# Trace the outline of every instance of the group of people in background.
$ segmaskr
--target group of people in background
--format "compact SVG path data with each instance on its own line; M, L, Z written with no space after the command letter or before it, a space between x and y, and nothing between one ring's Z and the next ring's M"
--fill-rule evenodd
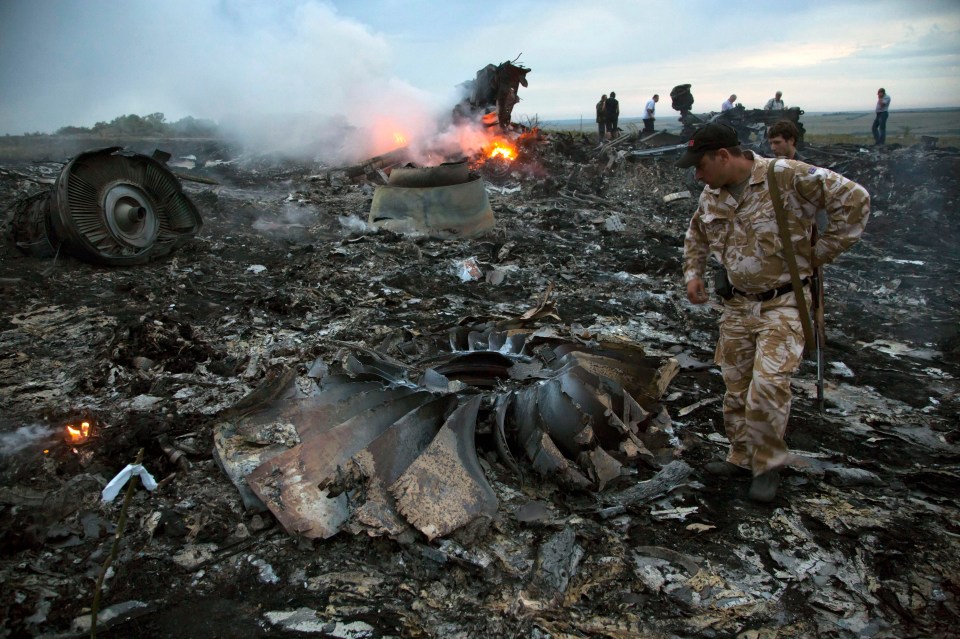
M610 139L615 139L618 133L619 105L615 91L611 91L609 97L606 94L602 95L600 100L596 106L596 121L598 125L599 142L602 144L609 132Z
M620 112L619 104L615 92L611 91L608 97L605 93L596 105L596 122L598 126L598 141L602 144L608 137L612 140L618 137L618 124ZM872 126L872 132L876 145L884 145L886 138L886 126L889 110L890 98L883 87L877 93L878 99L875 111L875 119ZM643 133L654 133L655 111L660 96L655 93L646 103L642 119L644 124ZM764 111L785 111L782 91L778 91L765 104ZM780 134L786 134L783 140L794 139L794 152L799 133L792 122L784 121L776 124L771 130L780 125L791 125L793 132L786 129L780 130ZM721 112L725 112L735 107L737 94L731 94L721 105ZM773 136L768 132L768 140Z
M620 111L615 91L611 91L608 97L605 93L596 105L596 122L598 126L598 138L601 143L609 136L611 140L618 137L618 123ZM653 133L656 105L659 100L659 94L654 94L650 100L646 103L643 118L645 133Z

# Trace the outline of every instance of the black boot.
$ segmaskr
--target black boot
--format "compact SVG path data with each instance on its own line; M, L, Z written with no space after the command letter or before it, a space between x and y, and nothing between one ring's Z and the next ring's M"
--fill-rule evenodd
M750 473L749 469L745 468L724 460L716 460L707 463L703 466L703 470L710 475L721 477L733 477L742 474Z
M767 503L773 501L776 496L780 480L779 470L775 469L754 477L749 490L749 498L754 501Z

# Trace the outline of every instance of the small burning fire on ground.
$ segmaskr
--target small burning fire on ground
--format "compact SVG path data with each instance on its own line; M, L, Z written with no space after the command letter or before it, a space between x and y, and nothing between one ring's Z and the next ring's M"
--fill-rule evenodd
M64 438L67 443L73 445L83 444L83 443L87 442L91 435L91 424L87 421L82 421L76 427L72 424L67 424L65 428Z

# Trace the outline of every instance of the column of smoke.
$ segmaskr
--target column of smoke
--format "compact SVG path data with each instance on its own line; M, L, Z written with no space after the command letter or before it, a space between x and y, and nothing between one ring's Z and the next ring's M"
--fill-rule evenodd
M345 98L343 112L333 115L309 114L254 114L243 116L233 114L223 117L221 128L242 145L247 151L292 158L318 161L334 166L355 163L400 147L407 147L410 161L425 166L437 164L459 156L469 156L480 153L489 142L488 129L478 122L453 122L452 109L463 97L461 88L453 89L443 95L429 95L395 79L372 82L356 80L343 90ZM462 75L468 76L473 72L466 68Z
M315 159L334 165L358 161L397 146L396 133L420 147L442 127L446 115L458 100L453 85L471 75L488 60L478 58L475 68L457 70L446 95L434 88L428 93L414 85L427 85L426 76L419 82L416 69L396 70L394 60L399 57L384 36L339 12L335 4L316 0L287 0L280 2L197 0L188 3L170 2L87 0L82 3L37 3L32 13L18 12L17 26L48 43L42 50L23 59L20 71L44 79L30 84L30 90L11 95L15 107L26 109L30 101L44 105L46 118L62 119L49 126L89 126L128 114L163 113L169 123L188 117L214 121L248 153ZM136 47L127 40L102 35L137 32ZM435 65L435 60L423 59L423 70ZM95 33L97 46L76 46L91 41ZM72 65L56 64L59 59L72 59Z
M247 153L315 160L332 166L351 164L401 146L409 146L414 161L425 164L434 159L479 151L481 135L467 127L453 127L449 120L452 107L462 98L454 84L473 75L476 69L463 69L458 77L451 78L449 91L441 95L430 94L396 77L391 71L391 51L385 40L362 25L339 15L332 6L303 1L280 20L273 9L255 4L247 7L252 14L228 21L211 7L202 40L209 43L212 37L228 44L229 56L212 60L210 50L182 67L174 90L193 117L213 117L227 135L239 142ZM476 68L488 62L478 58Z

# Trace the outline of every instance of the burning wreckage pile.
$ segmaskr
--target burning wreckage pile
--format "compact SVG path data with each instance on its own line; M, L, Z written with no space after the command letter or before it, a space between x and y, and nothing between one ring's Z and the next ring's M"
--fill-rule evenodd
M797 376L789 444L810 462L793 473L772 507L745 500L746 482L713 480L698 468L725 448L719 412L723 384L710 363L717 310L686 305L679 281L682 234L695 202L685 174L632 135L599 149L577 134L490 128L484 152L411 167L403 148L345 169L211 153L175 175L163 158L109 149L57 164L3 165L0 176L12 243L2 255L0 281L8 310L0 327L4 450L0 496L4 635L75 636L89 632L96 580L111 553L121 501L102 501L103 486L143 450L143 481L158 480L152 492L135 485L98 609L103 636L593 636L838 637L949 636L957 621L958 536L956 431L958 358L957 154L954 150L809 148L806 155L867 185L874 198L874 217L861 244L828 271L829 370L826 415L814 413L811 370Z

